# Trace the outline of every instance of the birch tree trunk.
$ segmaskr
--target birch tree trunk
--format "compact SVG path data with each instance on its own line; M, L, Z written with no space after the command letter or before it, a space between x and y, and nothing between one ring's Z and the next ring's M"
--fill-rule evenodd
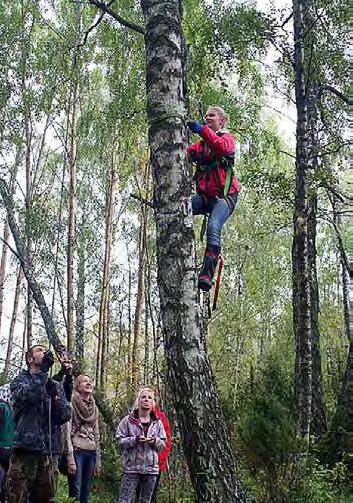
M76 190L76 144L75 133L76 111L76 103L77 95L74 91L73 103L74 102L71 119L70 147L69 164L70 181L69 194L69 217L68 234L67 257L67 345L69 352L72 352L74 347L74 265L75 243L75 212Z
M79 51L78 46L81 21L81 6L79 1L77 0L74 39L73 55L71 67L70 82L67 111L67 129L68 135L67 139L69 180L69 216L68 231L67 254L67 346L69 353L73 352L75 342L74 323L74 310L75 306L74 299L74 272L75 250L76 246L75 239L76 197L77 186L76 173L77 149L76 129L78 96L79 62Z
M313 194L310 198L308 225L308 260L310 279L310 294L311 328L312 352L312 393L311 430L314 435L318 437L322 437L326 433L327 429L326 414L324 405L322 368L320 342L319 323L318 319L319 315L319 291L317 278L316 255L316 235L317 213L317 195Z
M29 21L26 10L26 6L23 0L21 0L21 16L22 20L21 35L21 97L23 104L23 125L25 137L25 184L26 188L25 193L25 218L26 254L29 265L31 268L32 258L31 222L32 204L32 177L31 160L32 134L31 111L29 105L29 99L27 87L27 69L28 53L34 20L29 25ZM29 348L32 344L33 335L32 333L33 303L31 289L27 283L27 301L26 305L27 329L27 347Z
M309 4L300 0L293 0L294 44L295 90L297 117L296 140L296 173L295 206L293 221L294 231L292 252L293 270L293 329L295 337L296 351L295 380L295 388L297 412L297 434L301 441L302 448L301 455L298 459L297 471L299 476L300 468L308 454L311 418L312 394L312 365L311 332L310 292L308 261L308 173L309 155L308 132L308 117L304 63L304 48L307 17L303 14Z
M203 341L196 283L196 270L190 197L191 193L191 178L184 151L185 129L180 118L185 112L182 84L182 58L180 2L176 0L141 0L146 24L147 109L149 122L149 141L153 168L157 241L158 281L166 352L168 381L177 415L185 453L198 502L245 502L245 495L240 485L224 417L219 402L217 389Z

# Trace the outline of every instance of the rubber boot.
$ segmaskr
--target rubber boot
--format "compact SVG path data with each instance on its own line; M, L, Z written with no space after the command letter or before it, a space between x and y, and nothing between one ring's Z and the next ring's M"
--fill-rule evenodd
M220 247L212 245L208 245L204 255L203 263L198 279L198 287L202 290L208 292L212 287L212 282L217 265L218 260L220 252Z

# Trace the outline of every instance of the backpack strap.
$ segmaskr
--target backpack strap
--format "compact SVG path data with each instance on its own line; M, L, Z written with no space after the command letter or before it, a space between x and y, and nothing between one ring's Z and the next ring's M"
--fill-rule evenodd
M231 183L232 174L233 174L232 168L230 165L227 170L226 178L225 182L224 189L223 193L224 197L227 197L228 193Z

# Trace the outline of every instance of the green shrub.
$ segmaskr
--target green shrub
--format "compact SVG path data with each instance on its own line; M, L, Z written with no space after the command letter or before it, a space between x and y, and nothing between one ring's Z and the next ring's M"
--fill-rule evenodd
M348 475L346 466L342 463L335 464L332 468L324 465L319 464L317 460L314 460L309 468L307 475L301 482L293 493L289 494L288 503L353 503L353 493L346 489Z
M241 451L250 474L249 484L252 491L256 493L258 502L276 502L284 501L288 492L290 474L294 457L297 447L295 431L295 424L292 414L293 407L292 386L289 369L283 369L276 358L269 357L254 379L252 392L245 391L241 401L240 414L237 426L238 447Z

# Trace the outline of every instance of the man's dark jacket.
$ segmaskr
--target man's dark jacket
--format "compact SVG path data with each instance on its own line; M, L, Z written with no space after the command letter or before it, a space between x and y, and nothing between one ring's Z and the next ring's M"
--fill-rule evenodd
M11 388L15 426L15 433L13 449L40 454L60 454L60 431L59 426L71 419L71 409L70 405L66 399L62 385L54 381L57 388L57 396L52 399L46 392L47 374L42 371L32 374L28 370L24 370L11 382Z

